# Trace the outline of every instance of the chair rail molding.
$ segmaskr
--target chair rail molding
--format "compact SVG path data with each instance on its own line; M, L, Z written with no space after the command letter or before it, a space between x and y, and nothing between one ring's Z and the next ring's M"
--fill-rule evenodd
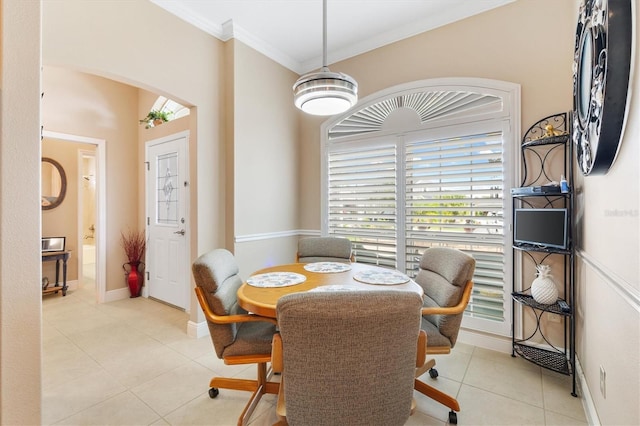
M265 233L253 234L242 235L238 235L234 237L234 243L242 243L270 239L291 237L306 236L321 236L321 230L309 230L299 229L297 230L281 231Z
M637 311L640 312L640 291L634 287L624 279L589 255L583 250L577 249L576 253L579 259L583 260L586 265L591 268L617 293L631 306Z

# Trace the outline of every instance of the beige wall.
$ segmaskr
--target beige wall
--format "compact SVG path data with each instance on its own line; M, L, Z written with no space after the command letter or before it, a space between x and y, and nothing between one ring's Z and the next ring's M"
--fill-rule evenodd
M296 166L300 144L297 137L297 111L292 102L291 87L297 75L241 43L236 41L234 55L234 138L235 172L233 177L235 184L235 234L240 235L291 230L297 226L297 201L294 196L297 188L297 171Z
M301 142L298 137L298 113L292 102L292 86L298 76L240 42L235 41L233 51L233 112L233 147L233 173L226 176L233 181L233 232L236 239L234 250L242 272L245 276L256 270L273 264L294 262L297 245L298 213L298 160ZM268 239L268 243L259 239L261 234L286 233L281 237Z
M40 247L41 217L39 193L40 183L40 45L40 1L0 0L0 70L0 260L0 425L40 425L41 411L41 324Z
M235 116L235 93L234 89L235 79L234 71L235 65L235 40L231 39L224 46L224 68L223 93L225 109L224 110L224 163L224 176L233 176L235 173L235 152L234 148L235 132L234 124ZM225 178L225 199L224 197L225 207L224 211L225 217L224 223L228 229L235 229L234 205L235 193L235 184L234 179ZM224 247L230 248L234 246L235 232L229 232L225 234L224 243Z
M157 98L156 94L98 76L55 67L45 67L43 73L43 88L46 98L43 102L43 120L45 129L67 134L106 140L106 224L106 291L127 287L121 266L126 260L120 241L120 231L144 229L145 201L144 197L145 175L145 142L189 129L191 116L149 129L139 123L139 119L145 116ZM43 154L61 162L67 174L68 188L65 202L57 208L43 212L43 235L67 235L67 248L73 251L69 263L69 280L77 279L77 264L81 248L77 246L78 150L91 148L96 146L46 138L43 144ZM45 262L42 274L51 278L55 273L55 264ZM189 153L196 152L195 138L190 138ZM191 181L195 181L195 167L192 167Z
M224 148L222 144L223 130L221 125L222 81L222 42L175 17L148 1L139 0L127 2L127 10L125 15L120 2L90 2L79 0L63 0L43 3L43 60L45 64L92 73L169 97L185 105L195 106L191 123L198 123L197 128L190 137L198 141L196 151L191 153L203 167L191 164L197 175L197 206L194 213L198 225L193 224L191 239L197 247L193 256L223 244L225 235L224 216ZM163 40L160 46L151 46L149 40ZM137 102L131 105L137 110ZM133 205L138 206L134 199Z
M72 252L67 264L67 281L78 280L78 260L80 247L78 247L78 154L79 144L70 142L44 138L42 144L42 156L51 158L59 163L65 172L67 183L66 195L62 203L53 209L42 210L42 236L47 237L66 236L66 249ZM55 262L42 262L42 274L49 278L50 284L55 282ZM62 280L62 274L59 279Z
M578 355L602 424L640 425L640 315L640 170L640 57L638 50L640 36L636 27L635 40L635 63L631 63L635 73L632 77L626 128L616 161L605 176L578 176L576 182L577 200L578 255L577 270L578 316ZM599 366L606 370L606 397L600 391ZM637 23L638 6L636 1L635 14Z
M332 71L347 73L358 81L360 98L402 83L439 77L474 77L506 81L521 84L522 126L523 131L542 117L571 109L573 44L575 29L575 4L571 1L541 0L522 0L393 44L330 66ZM301 115L300 188L301 205L300 226L304 229L320 229L320 119Z
M222 101L223 87L223 43L168 13L150 2L139 0L127 2L127 12L124 16L120 2L90 2L79 0L63 0L43 3L43 63L95 74L166 96L192 108L189 123L191 144L190 149L192 180L191 217L191 258L224 244L226 233L224 210L225 188L224 137ZM203 322L202 313L197 309L191 309L191 321ZM161 46L151 46L149 40L162 40ZM141 201L131 200L131 205L138 209ZM191 308L196 306L195 296L191 295ZM171 127L156 128L158 134ZM130 106L137 111L138 104L134 101ZM133 223L144 216L138 213ZM137 135L138 143L145 138L141 135ZM138 113L131 114L139 119Z
M125 287L122 268L126 258L120 243L120 231L137 230L140 212L138 201L142 193L136 184L141 160L138 156L138 89L97 76L55 67L43 67L43 90L45 94L42 104L43 124L45 130L68 134L106 140L106 200L105 204L106 286L107 291ZM65 220L73 223L72 227L77 228L77 152L65 156L65 166L74 176L68 176L69 199L58 208L43 212L43 218L51 216L55 220ZM50 154L54 159L65 152L63 141ZM77 250L77 231L73 231L73 239L66 240L69 247ZM77 252L70 261L77 262ZM81 147L85 144L70 144ZM77 270L77 265L71 268Z

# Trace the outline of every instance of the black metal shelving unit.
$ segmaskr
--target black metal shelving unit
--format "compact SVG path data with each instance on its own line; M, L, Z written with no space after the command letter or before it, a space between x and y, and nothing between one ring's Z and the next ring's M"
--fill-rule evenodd
M521 149L523 176L520 187L512 189L512 202L513 212L517 208L566 208L568 213L568 244L566 249L561 249L514 243L514 262L512 288L512 308L515 313L516 303L532 310L536 319L536 326L532 333L522 338L516 338L515 321L512 322L512 357L517 355L544 368L563 374L572 376L572 395L576 397L575 356L575 321L574 310L575 292L574 277L575 271L573 235L573 146L571 142L569 113L560 113L543 118L528 129L522 140ZM529 287L516 292L516 284L521 277L515 267L516 253L521 253L522 262L530 262L535 266L543 264L553 256L561 256L563 261L562 299L569 305L569 309L564 311L557 302L549 305L540 304L532 298ZM564 318L564 347L560 348L550 342L540 326L544 314L555 314ZM548 186L548 182L558 179L561 173L565 176L570 189L566 192L562 192L556 188ZM539 335L544 340L544 345L534 343L533 338ZM563 161L552 161L560 154Z

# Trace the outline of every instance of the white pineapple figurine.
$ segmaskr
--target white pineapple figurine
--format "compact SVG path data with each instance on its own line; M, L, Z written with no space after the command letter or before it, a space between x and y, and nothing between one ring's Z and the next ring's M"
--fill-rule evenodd
M531 290L532 296L537 303L544 304L552 304L556 302L558 298L558 291L555 283L551 275L551 266L541 264L536 266L537 272L537 278L534 279L532 283Z

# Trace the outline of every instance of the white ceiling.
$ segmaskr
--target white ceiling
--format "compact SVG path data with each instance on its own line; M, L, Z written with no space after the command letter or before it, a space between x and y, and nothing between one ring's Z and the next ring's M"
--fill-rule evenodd
M322 17L323 13L322 0L150 0L155 4L223 41L233 38L239 40L293 71L302 74L320 68L322 64ZM328 65L385 45L512 2L517 0L328 0L327 13L327 25Z

